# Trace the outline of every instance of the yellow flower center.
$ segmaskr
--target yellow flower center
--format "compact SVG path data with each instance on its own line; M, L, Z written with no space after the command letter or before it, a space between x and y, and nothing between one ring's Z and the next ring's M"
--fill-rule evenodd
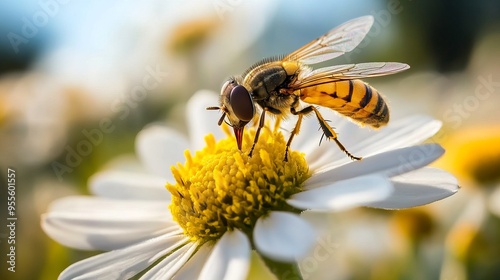
M283 161L286 142L280 132L271 132L267 129L263 129L252 157L247 156L256 131L245 134L243 152L237 149L234 137L229 137L217 142L212 134L205 137L206 147L192 156L189 151L185 151L186 163L171 168L177 184L167 184L167 189L172 193L172 202L170 207L173 217L184 230L185 234L193 240L200 240L204 242L217 239L223 235L227 230L239 229L251 236L252 230L258 218L268 214L271 210L297 211L286 203L286 199L300 191L303 183L309 176L309 169L303 155L295 151L289 151L288 163Z

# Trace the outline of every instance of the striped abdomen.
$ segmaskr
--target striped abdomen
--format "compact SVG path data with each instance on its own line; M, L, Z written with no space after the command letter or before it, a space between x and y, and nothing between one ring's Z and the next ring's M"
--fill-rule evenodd
M362 125L366 124L376 128L385 125L389 120L389 111L386 103L378 91L361 80L348 80L316 85L301 89L300 92L300 98L305 102L315 104L333 109L343 115L348 117Z

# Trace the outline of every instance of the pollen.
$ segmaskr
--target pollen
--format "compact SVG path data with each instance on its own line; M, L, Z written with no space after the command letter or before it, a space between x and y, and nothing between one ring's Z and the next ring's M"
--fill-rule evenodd
M259 140L251 157L247 156L256 131L251 129L244 137L243 151L238 150L234 137L230 136L217 142L212 134L205 136L206 146L192 155L189 151L185 151L186 163L171 167L176 183L167 184L166 188L172 193L172 201L170 207L173 217L183 229L185 234L195 241L200 241L204 242L218 239L227 231L238 229L250 236L258 218L266 215L272 210L299 212L285 203L286 199L301 190L304 181L310 177L309 169L303 154L296 151L290 151L287 163L283 160L286 144L283 135L278 131L272 132L264 127L261 132Z

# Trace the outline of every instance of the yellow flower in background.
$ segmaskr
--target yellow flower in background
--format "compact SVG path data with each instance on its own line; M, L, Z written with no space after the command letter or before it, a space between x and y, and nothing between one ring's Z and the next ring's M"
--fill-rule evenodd
M423 239L430 236L436 228L436 223L435 219L430 211L425 208L419 207L421 208L414 208L396 212L392 215L391 220L393 226L393 230L400 235L406 238L411 242L418 242Z
M464 188L459 198L458 203L462 202L458 209L458 216L447 236L446 241L447 255L446 253L442 271L443 278L451 276L461 279L473 279L480 275L485 279L492 279L498 277L497 261L499 256L498 249L500 242L497 234L500 227L497 216L500 216L500 124L482 124L481 125L469 126L452 133L443 144L448 152L436 163L440 167L453 172L458 178Z
M448 139L443 144L447 152L436 164L448 170L467 183L465 186L491 186L500 184L500 124L492 124L490 125L483 125L471 127L459 130L448 137Z

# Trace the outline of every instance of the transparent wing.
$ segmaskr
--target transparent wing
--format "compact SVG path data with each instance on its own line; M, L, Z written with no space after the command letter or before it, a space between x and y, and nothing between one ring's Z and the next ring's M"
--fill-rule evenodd
M373 62L371 63L350 64L340 65L322 68L312 71L301 71L297 80L291 87L296 88L303 88L319 84L333 82L343 80L349 80L388 75L400 72L409 69L409 65L403 63L389 62Z
M306 45L286 56L284 60L300 61L306 64L313 64L332 59L352 50L362 41L370 29L374 21L373 16L364 16L349 21L333 29L326 34L312 41Z

